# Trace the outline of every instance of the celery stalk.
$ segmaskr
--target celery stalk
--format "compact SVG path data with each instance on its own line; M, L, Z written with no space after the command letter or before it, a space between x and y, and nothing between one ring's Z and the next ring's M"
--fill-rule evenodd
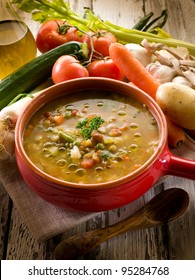
M168 34L163 32L157 28L158 34L154 34L149 32L140 31L135 29L130 29L119 26L107 21L102 21L98 16L94 15L90 9L86 9L85 13L85 17L82 17L70 9L70 5L66 2L62 0L33 0L35 1L27 0L12 0L12 3L15 3L19 9L32 14L32 19L38 21L41 23L49 19L53 18L58 19L62 19L84 31L88 31L91 30L96 31L102 29L107 30L111 32L117 37L118 41L124 44L127 43L135 43L140 44L143 39L146 39L150 42L161 43L165 44L170 47L178 47L176 46L186 47L189 51L191 55L195 56L195 44L187 42L172 38Z

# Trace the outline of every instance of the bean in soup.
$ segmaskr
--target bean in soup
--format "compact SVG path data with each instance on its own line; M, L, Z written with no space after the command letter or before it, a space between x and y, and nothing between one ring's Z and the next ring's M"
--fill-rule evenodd
M61 180L82 184L88 184L101 183L116 180L134 171L142 166L151 156L154 152L158 144L159 136L158 126L153 116L150 112L147 107L135 100L131 97L111 92L87 91L68 95L47 104L37 111L30 120L25 130L23 142L25 151L32 162L40 169L44 172Z

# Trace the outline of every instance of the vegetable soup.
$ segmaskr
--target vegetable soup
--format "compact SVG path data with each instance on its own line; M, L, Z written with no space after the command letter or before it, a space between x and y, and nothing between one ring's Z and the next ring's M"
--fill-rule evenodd
M27 125L24 135L23 141L25 150L29 158L39 169L48 174L61 180L82 184L88 184L101 183L116 180L134 171L142 166L151 156L154 152L158 144L159 138L159 134L157 122L146 106L128 96L122 95L112 92L102 92L95 90L87 91L80 91L57 99L41 107L33 116Z

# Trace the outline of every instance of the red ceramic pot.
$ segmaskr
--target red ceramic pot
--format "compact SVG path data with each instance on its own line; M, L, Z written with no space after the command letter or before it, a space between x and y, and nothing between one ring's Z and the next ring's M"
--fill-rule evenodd
M161 176L168 175L173 175L191 179L195 179L195 162L174 156L170 151L167 144L167 127L165 118L160 108L155 101L142 91L126 83L104 78L83 78L65 82L61 84L56 85L44 90L41 94L34 98L29 106L20 117L17 123L15 137L15 147L16 160L20 171L25 181L40 197L49 202L63 208L80 211L102 211L120 207L133 201L140 197L154 185L158 181ZM23 148L23 133L28 121L34 113L44 104L64 95L70 94L76 91L90 88L98 90L113 90L120 93L133 96L141 102L147 105L158 123L160 134L159 144L155 152L145 164L141 168L126 176L114 181L98 184L76 184L56 179L41 171L30 161Z

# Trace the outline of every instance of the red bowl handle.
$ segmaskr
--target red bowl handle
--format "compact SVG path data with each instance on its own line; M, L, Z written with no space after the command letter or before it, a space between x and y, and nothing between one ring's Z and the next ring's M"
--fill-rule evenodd
M164 159L162 161L165 175L172 175L190 179L195 180L195 161L182 158L174 155L170 152L168 148L167 148Z

